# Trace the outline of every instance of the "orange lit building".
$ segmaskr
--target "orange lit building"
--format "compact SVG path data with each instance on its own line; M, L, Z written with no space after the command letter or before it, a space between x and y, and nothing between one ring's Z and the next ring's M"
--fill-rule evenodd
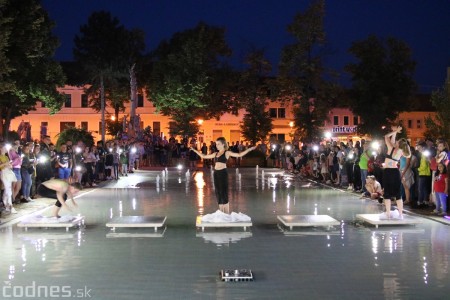
M91 131L97 141L101 139L101 114L90 108L88 98L81 87L66 86L58 90L66 96L66 100L62 108L57 114L49 115L49 110L38 103L35 111L31 111L27 114L12 120L10 130L17 130L22 121L31 124L31 135L33 139L39 139L42 134L48 134L55 143L58 134L68 126L79 127ZM198 120L200 127L199 142L208 142L216 139L223 135L228 141L233 142L243 140L240 127L245 111L240 109L238 116L226 113L218 120L214 119L208 120ZM356 127L361 120L347 108L332 108L329 113L329 120L325 123L324 132L328 131L332 133L332 139L346 141L351 139L356 140L360 138L356 134ZM273 129L271 136L275 137L280 141L288 141L292 140L294 130L293 123L292 104L275 102L270 101L267 108L273 120ZM150 101L145 100L145 95L139 95L136 112L140 116L142 129L149 126L156 135L168 135L171 118L158 114ZM425 130L424 120L431 112L414 112L402 113L398 119L403 122L412 141L422 137ZM130 104L127 104L125 113L119 114L119 118L130 114ZM107 107L105 112L109 116L113 115L112 109Z

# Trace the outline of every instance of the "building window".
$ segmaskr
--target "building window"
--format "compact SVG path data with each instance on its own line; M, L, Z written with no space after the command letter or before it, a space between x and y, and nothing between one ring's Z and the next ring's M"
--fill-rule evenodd
M417 120L417 124L416 122L417 126L416 128L419 129L421 128L421 120L419 120L421 119Z
M75 122L60 122L60 132L61 132L71 127L75 127Z
M408 120L408 127L409 129L413 128L412 124L413 124L412 120Z
M285 141L285 134L271 134L270 137L270 141L275 140L280 143L284 143Z
M339 125L339 116L334 116L333 119L333 125Z
M83 108L87 108L89 106L88 95L86 94L82 94L81 97L81 107Z
M275 108L270 108L269 110L269 114L271 118L277 118L277 109Z
M85 121L81 122L81 129L82 129L87 131L88 129L88 122L83 122Z
M46 106L44 101L41 101L41 107L43 108L47 107Z
M143 107L144 105L144 99L143 95L139 94L137 96L137 107Z
M344 124L342 124L348 126L349 124L349 117L348 116L344 116L343 120Z
M354 116L353 119L353 125L355 126L359 125L359 120L358 116Z
M269 110L269 114L271 118L286 118L286 115L285 108L270 108Z
M71 107L71 94L64 94L65 100L65 102L64 107L69 108Z
M159 136L161 132L161 123L159 122L153 122L153 133L155 136Z
M99 127L98 132L100 135L102 132L102 123L100 120L99 125L98 129Z

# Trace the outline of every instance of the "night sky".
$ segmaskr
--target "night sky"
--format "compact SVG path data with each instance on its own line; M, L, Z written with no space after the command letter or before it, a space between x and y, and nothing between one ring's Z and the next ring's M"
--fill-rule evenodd
M200 20L208 24L226 28L226 39L233 51L233 65L238 67L244 55L251 47L264 48L276 71L282 47L293 41L285 29L291 23L296 13L304 10L310 3L305 0L42 0L43 6L56 23L55 34L59 37L61 44L55 55L57 60L72 60L73 37L79 33L80 26L87 23L87 19L92 12L102 10L108 11L120 21L127 29L139 28L145 31L147 50L155 49L162 39L170 39L173 33L195 27ZM325 66L341 73L341 85L350 86L349 75L343 72L343 67L353 60L347 51L353 42L367 38L370 33L384 38L390 36L403 40L411 47L413 58L417 63L415 78L421 92L429 92L443 85L446 78L446 70L450 63L450 0L327 0L326 5L325 28L327 37L329 54L325 61Z

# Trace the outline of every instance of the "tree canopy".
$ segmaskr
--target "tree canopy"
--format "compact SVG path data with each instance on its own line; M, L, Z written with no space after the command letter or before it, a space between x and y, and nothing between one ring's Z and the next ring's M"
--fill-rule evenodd
M148 92L155 107L164 115L169 115L173 119L171 134L194 135L198 132L198 126L195 121L196 118L206 119L219 116L225 111L233 110L227 88L231 70L224 64L223 59L232 53L225 41L224 29L207 25L201 22L195 28L176 33L169 41L162 41L152 55L152 72L147 84Z
M241 73L238 89L236 96L246 111L241 126L242 135L246 140L255 144L259 141L264 141L269 134L273 130L272 120L268 111L266 110L270 88L270 83L271 79L267 77L272 68L270 62L264 57L264 50L260 49L253 49L247 56L245 61L248 66L247 70Z
M62 107L64 97L55 89L64 84L65 78L60 65L53 58L54 52L58 45L58 40L52 33L53 23L38 0L0 0L0 102L1 134L5 134L10 124L11 119L34 110L37 102L42 101L52 114L56 112Z
M325 72L322 61L325 54L325 48L326 42L323 22L325 6L323 0L315 1L303 12L298 13L295 17L293 21L288 27L288 32L294 37L294 43L286 46L282 49L282 54L279 66L280 73L279 76L279 97L288 100L293 100L294 107L293 111L295 120L296 135L298 135L303 142L310 142L318 140L322 137L321 129L327 119L327 116L333 96L334 85L324 80Z
M91 96L91 106L98 111L102 111L102 140L104 140L105 127L104 120L104 110L102 104L107 103L114 108L117 120L118 111L123 111L125 103L130 101L129 93L130 85L128 80L130 68L138 62L142 57L142 53L145 49L144 34L141 30L136 29L128 30L123 26L117 18L112 16L109 12L99 11L91 14L87 23L80 28L80 34L75 36L74 58L82 66L82 75L80 84L91 84L86 90L87 94ZM105 98L105 102L101 101Z
M433 91L431 98L432 105L436 108L436 118L429 117L425 118L425 122L427 129L424 136L432 138L435 140L441 138L446 141L450 141L450 82L447 82L443 87L437 90Z
M372 35L365 40L354 42L349 50L356 58L358 62L348 64L345 69L352 75L352 85L349 95L349 107L355 114L361 117L362 121L358 126L358 131L363 134L368 134L374 136L381 135L383 126L389 127L395 120L400 112L411 110L411 101L416 89L416 85L413 79L413 76L416 64L411 57L411 51L406 43L397 39L393 38L382 39Z

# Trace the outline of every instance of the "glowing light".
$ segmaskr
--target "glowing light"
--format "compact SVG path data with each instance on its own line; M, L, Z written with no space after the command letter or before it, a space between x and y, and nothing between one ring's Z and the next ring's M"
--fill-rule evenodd
M40 157L39 158L39 163L44 163L48 161L50 159L46 156L42 156Z
M429 150L425 150L424 152L423 150L423 155L426 157L430 157L431 154Z
M332 136L331 132L327 131L326 133L325 131L325 138L330 139Z
M289 124L289 125L291 128L294 127L294 121L290 121Z
M115 116L111 116L111 120L114 121L116 120L116 117Z
M199 125L202 125L204 121L203 119L198 119L197 122Z
M77 152L75 153L81 153L82 151L81 147L76 147L75 151Z
M177 165L177 169L181 171L183 169L183 165L179 164Z
M137 151L136 147L132 147L131 149L131 153L135 154Z
M81 172L82 171L82 167L80 166L76 166L75 169L77 172Z
M319 150L319 146L317 145L315 145L311 148L313 148L313 150L317 152Z
M4 145L6 146L5 147L8 152L9 152L12 147L12 145L8 143Z
M285 148L288 152L289 151L292 149L292 146L290 145L286 145Z
M371 148L375 150L378 150L380 147L380 143L377 141L373 141L371 144Z

